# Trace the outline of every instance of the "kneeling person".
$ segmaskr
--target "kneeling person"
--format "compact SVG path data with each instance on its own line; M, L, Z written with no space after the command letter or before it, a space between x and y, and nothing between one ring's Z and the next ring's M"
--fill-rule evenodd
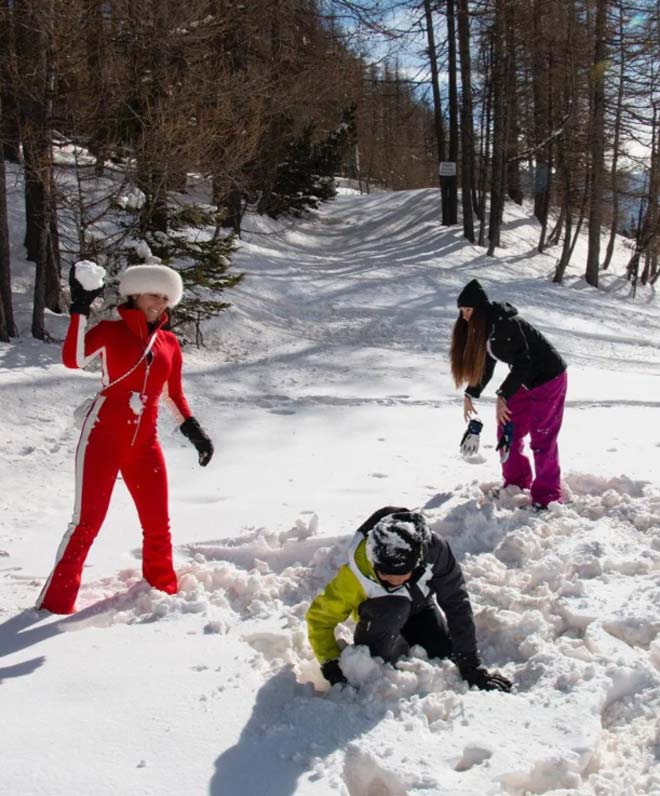
M339 663L340 648L335 637L335 627L352 614L357 624L354 638L355 644L367 646L372 654L392 663L408 653L410 646L421 645L431 658L451 658L457 665L464 680L484 690L510 691L512 683L498 673L490 673L482 666L478 655L472 609L462 572L446 540L431 531L422 515L402 508L386 507L376 512L357 530L349 551L348 561L311 604L306 616L310 643L326 679L332 684L347 682Z

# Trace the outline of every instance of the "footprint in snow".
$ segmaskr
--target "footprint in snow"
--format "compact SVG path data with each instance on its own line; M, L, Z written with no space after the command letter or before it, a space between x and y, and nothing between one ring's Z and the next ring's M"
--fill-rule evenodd
M385 478L389 477L388 474L375 472L370 474L371 477L378 478Z

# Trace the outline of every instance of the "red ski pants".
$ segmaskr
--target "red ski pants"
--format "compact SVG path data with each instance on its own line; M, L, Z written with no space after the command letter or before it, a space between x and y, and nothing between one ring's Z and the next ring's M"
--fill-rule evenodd
M142 573L145 579L154 587L171 594L177 592L177 580L172 564L172 553L169 523L166 467L156 433L156 411L145 410L144 416L138 419L131 413L113 411L112 405L104 406L105 398L98 398L85 419L76 454L76 493L73 517L58 549L54 568L39 597L36 606L60 614L72 613L80 586L82 570L90 548L105 518L116 479L120 472L136 506L143 533Z

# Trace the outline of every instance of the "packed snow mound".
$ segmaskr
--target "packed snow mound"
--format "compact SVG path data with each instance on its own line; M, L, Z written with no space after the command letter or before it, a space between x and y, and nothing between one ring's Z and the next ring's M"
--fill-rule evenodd
M394 668L370 657L366 649L352 646L350 622L340 632L346 644L341 663L352 687L328 689L307 643L304 616L310 602L345 559L350 539L316 537L317 518L299 520L287 534L258 529L238 538L189 545L179 553L188 560L180 569L181 589L176 596L167 596L143 585L137 571L123 573L115 580L83 586L84 610L61 624L69 628L174 621L193 614L201 633L240 638L254 649L253 667L259 682L253 717L241 736L259 758L286 760L323 791L352 794L437 794L475 796L487 794L643 794L660 787L656 721L660 703L660 491L641 482L573 474L564 485L569 502L537 515L529 510L529 498L515 489L504 490L496 500L489 495L490 484L470 483L447 496L440 508L424 510L432 528L446 537L461 560L473 602L481 652L486 665L500 670L515 683L512 695L470 691L450 661L429 661L420 647ZM221 794L224 777L248 776L249 792L265 792L268 769L240 773L236 767L242 758L235 747L221 755L211 792Z

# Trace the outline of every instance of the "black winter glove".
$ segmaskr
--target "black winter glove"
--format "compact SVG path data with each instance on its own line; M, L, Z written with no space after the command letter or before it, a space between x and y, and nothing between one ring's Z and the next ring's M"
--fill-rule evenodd
M321 669L324 678L332 685L340 684L344 685L348 683L346 678L341 669L338 659L333 659L322 664Z
M471 686L475 686L481 690L496 690L509 693L512 687L511 681L498 673L491 673L479 663L479 659L477 655L470 655L457 653L453 657L455 662L458 667L462 677Z
M199 464L204 468L210 461L214 452L213 444L211 440L201 427L198 421L193 416L184 421L180 428L181 433L194 445L198 453Z
M71 303L69 309L69 314L82 314L88 317L90 313L90 307L94 300L104 292L104 286L90 291L86 290L77 279L75 276L75 264L70 268L69 275L69 282L71 299Z
M513 432L514 430L512 422L506 422L502 428L502 434L497 445L496 450L500 455L500 460L503 465L508 460L513 439Z

